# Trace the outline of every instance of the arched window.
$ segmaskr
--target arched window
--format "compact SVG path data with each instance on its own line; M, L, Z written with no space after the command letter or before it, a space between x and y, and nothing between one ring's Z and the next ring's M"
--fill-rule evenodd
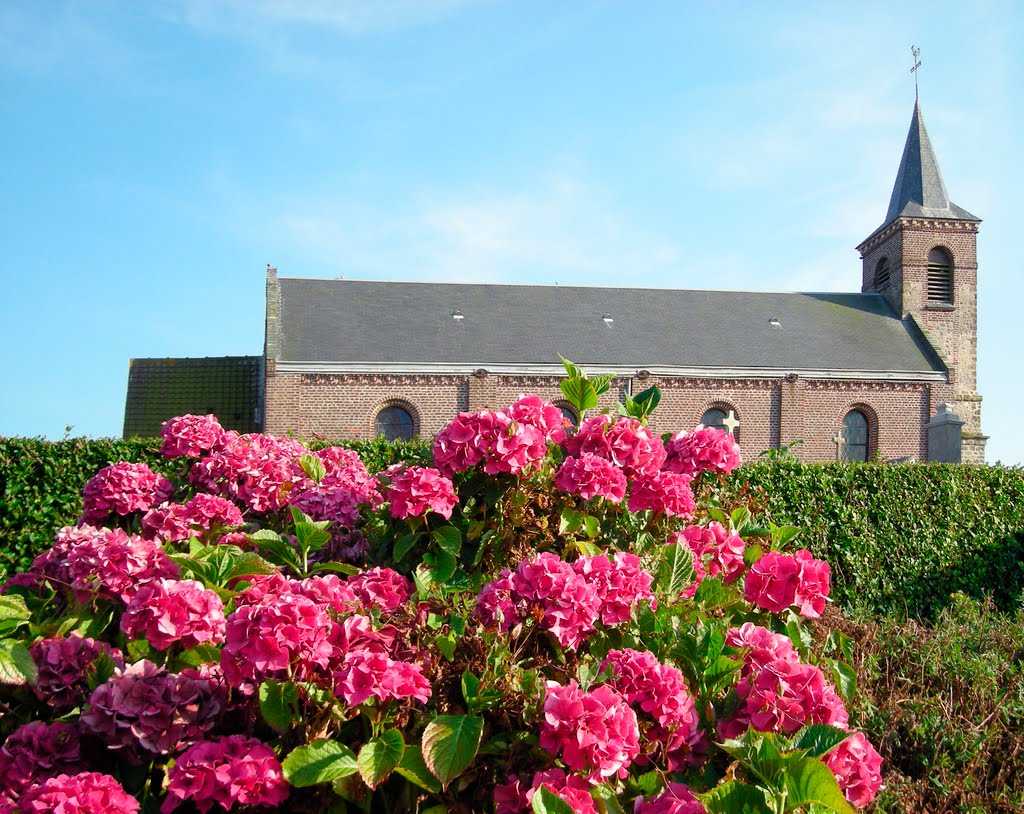
M879 291L887 288L890 282L891 272L889 262L887 257L882 257L876 266L874 288Z
M953 305L953 266L951 256L943 249L937 247L929 250L927 268L927 299L929 304Z
M735 419L735 414L733 410L728 410L721 407L712 407L705 411L701 418L700 423L706 427L713 427L720 430L730 432L730 423L732 424L731 433L735 441L739 443L739 432L738 423ZM727 420L732 413L732 422Z
M863 412L855 409L847 413L843 420L842 439L843 437L842 458L846 461L868 461L870 435L868 419Z
M401 406L391 405L384 408L378 413L375 422L375 432L378 437L382 436L388 440L409 440L413 438L415 431L415 422L411 413Z

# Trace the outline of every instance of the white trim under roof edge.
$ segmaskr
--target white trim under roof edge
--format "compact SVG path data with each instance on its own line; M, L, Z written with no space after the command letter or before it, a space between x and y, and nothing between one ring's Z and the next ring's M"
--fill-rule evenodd
M713 367L639 366L630 372L624 372L622 366L581 364L588 374L612 374L618 378L635 378L640 370L646 370L652 377L741 379L782 378L795 374L801 378L820 380L856 380L922 382L947 382L947 375L941 371L902 371ZM276 360L275 373L312 374L442 375L469 376L481 369L486 370L488 374L522 376L565 376L565 368L560 364L497 364L482 362L478 364L307 362L306 362Z

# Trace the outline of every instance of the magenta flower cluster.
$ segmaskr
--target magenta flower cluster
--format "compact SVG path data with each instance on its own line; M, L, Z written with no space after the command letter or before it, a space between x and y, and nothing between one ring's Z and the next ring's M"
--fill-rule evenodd
M827 562L814 559L809 551L802 549L791 555L775 551L764 554L750 568L745 581L745 599L753 604L772 612L781 612L794 605L802 616L816 618L823 613L830 588L831 569Z
M449 520L458 499L451 480L433 468L410 466L402 468L391 476L390 483L386 490L387 497L390 501L392 518L399 519L422 516L429 510Z
M673 472L694 476L705 470L725 474L729 474L741 464L741 455L739 446L731 435L716 428L699 425L689 432L681 431L673 436L667 444L667 457L665 468Z
M112 514L122 516L146 510L167 500L172 493L172 483L165 477L154 473L146 464L122 462L105 467L90 479L83 489L84 508L80 523L104 522Z
M564 437L564 429L568 424L558 407L535 396L524 396L505 410L492 411L484 410L460 413L436 436L433 448L434 465L448 478L482 464L483 471L488 474L524 474L535 468L547 455L547 441L557 441Z
M543 710L544 718L540 732L540 746L553 755L559 756L569 770L587 775L588 779L597 782L605 779L628 776L628 768L640 753L640 733L636 714L624 696L607 685L600 685L589 691L583 691L574 680L565 686L548 680Z
M609 626L628 620L639 601L650 600L651 575L641 568L639 557L619 551L611 561L604 554L581 558L571 564L546 551L532 560L521 562L515 572L504 569L498 579L485 586L478 597L476 614L484 624L507 632L537 613L540 617L540 629L550 632L560 645L571 650L577 649L587 635L595 630L598 620Z
M278 759L270 748L259 740L241 735L231 735L215 741L205 741L195 744L180 755L168 773L167 796L161 808L161 814L169 814L188 800L204 814L215 806L229 812L235 805L276 807L288 798L289 788Z

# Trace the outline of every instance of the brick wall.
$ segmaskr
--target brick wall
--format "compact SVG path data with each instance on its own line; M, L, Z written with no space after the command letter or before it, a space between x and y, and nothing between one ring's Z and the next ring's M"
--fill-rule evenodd
M745 459L754 459L761 451L799 439L805 442L794 451L804 460L834 460L836 456L835 434L841 430L843 418L850 409L861 409L870 419L872 456L877 452L884 458L926 458L926 441L923 428L931 413L931 386L924 383L807 380L798 378L725 380L707 378L616 379L598 407L611 410L627 386L637 392L655 383L664 395L651 421L651 430L658 434L692 428L710 407L734 411L739 422L738 439ZM267 432L333 439L373 437L376 414L388 404L399 404L413 413L420 436L432 437L460 410L505 407L523 394L534 393L560 403L559 376L503 376L482 371L469 375L277 374L270 364L266 386Z

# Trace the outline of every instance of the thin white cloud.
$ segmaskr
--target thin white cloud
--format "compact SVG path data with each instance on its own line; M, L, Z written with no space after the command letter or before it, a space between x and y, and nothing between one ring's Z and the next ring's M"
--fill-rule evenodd
M620 215L599 188L564 173L555 173L527 189L427 195L397 209L381 204L346 207L307 204L293 207L279 219L291 241L347 276L448 281L507 281L545 283L586 281L592 284L616 284L671 277L681 264L679 246Z

